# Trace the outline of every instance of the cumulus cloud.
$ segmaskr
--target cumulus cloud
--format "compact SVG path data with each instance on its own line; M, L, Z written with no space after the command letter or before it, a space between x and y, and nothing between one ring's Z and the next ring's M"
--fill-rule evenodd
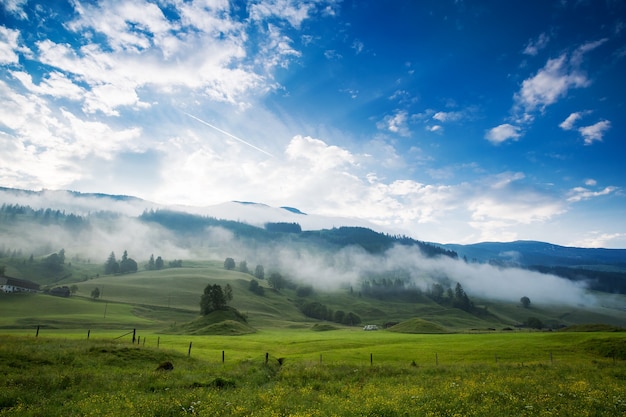
M610 129L611 125L610 121L606 120L603 120L589 126L580 127L578 130L582 136L584 140L585 145L590 145L597 141L602 141L604 134Z
M569 65L567 54L563 54L557 58L548 60L545 66L541 69L533 76L523 81L521 89L514 97L517 106L518 106L528 113L538 109L542 111L547 107L566 95L570 89L588 86L590 82L585 75Z
M19 31L10 29L0 25L0 64L17 64L19 61L19 56L17 50L19 49L18 44Z
M28 0L1 0L0 2L8 12L12 14L21 19L27 19L27 15L23 9L24 5L26 4Z
M520 127L506 123L495 127L491 129L486 133L485 138L493 144L495 145L511 140L515 141L521 137L521 131Z

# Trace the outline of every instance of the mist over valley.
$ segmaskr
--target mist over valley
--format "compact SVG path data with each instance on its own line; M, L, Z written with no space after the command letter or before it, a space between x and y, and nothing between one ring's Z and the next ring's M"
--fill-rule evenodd
M276 208L253 202L231 202L208 207L163 206L133 197L60 191L32 191L3 188L0 192L0 264L5 264L5 275L34 281L47 288L87 282L92 287L108 279L103 267L109 256L128 257L137 263L137 275L146 283L150 278L148 265L157 257L167 266L187 267L195 262L210 261L218 265L229 257L235 260L238 272L243 262L251 275L238 276L239 281L251 279L255 266L262 265L267 279L273 272L281 275L294 292L308 288L332 302L333 294L353 294L362 303L386 303L390 306L419 304L458 310L456 314L472 317L471 321L507 324L506 314L498 314L496 304L520 309L521 297L526 297L534 308L587 310L595 320L619 325L625 317L622 307L626 290L626 250L570 248L538 242L489 243L472 245L444 245L391 234L363 222L309 215L293 207ZM45 260L62 250L66 260L60 270L46 271L45 267L33 268L31 264L45 265ZM571 324L566 320L551 317L548 311L528 310L521 315L539 314L553 326ZM361 306L360 314L370 320L377 318L373 308ZM412 314L402 306L403 313L392 313L394 320L409 319ZM577 312L571 316L574 323L587 320ZM379 312L378 323L385 322L389 313ZM80 264L91 265L86 273L77 272ZM522 325L521 319L509 319L508 325ZM125 274L119 280L139 279ZM258 281L266 288L268 280Z

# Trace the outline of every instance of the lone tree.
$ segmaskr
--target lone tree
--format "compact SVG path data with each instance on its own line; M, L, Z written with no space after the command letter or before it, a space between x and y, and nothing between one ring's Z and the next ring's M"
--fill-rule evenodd
M522 296L520 300L521 303L524 308L529 308L529 307L531 303L530 299L526 296Z
M100 296L100 291L98 287L95 287L91 292L91 298L96 299L98 299Z
M278 291L284 287L286 283L285 280L280 273L276 272L273 272L268 279L268 285L275 290Z
M265 275L264 273L264 269L263 265L259 265L261 264L257 265L254 272L254 276L258 279L264 279Z
M535 329L542 329L544 326L543 322L538 318L536 317L529 317L525 323L527 327Z
M109 275L110 274L115 274L119 272L119 265L116 259L114 252L111 252L105 264L105 274Z
M201 314L203 315L207 315L213 311L226 309L227 304L232 298L232 289L228 283L226 287L226 291L224 291L220 285L214 284L208 284L205 288L200 300Z
M224 264L224 268L228 270L233 270L236 266L236 264L233 258L228 257L228 258L225 259Z

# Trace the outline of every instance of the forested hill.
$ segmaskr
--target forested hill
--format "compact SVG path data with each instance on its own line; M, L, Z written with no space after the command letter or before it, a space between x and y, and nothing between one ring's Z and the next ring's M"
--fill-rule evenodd
M253 239L259 242L266 242L278 240L287 237L291 240L297 239L301 242L327 247L336 247L359 246L371 254L382 253L395 245L416 246L427 256L446 256L457 259L457 252L436 245L420 241L404 236L396 236L377 232L367 228L359 227L342 227L312 231L302 231L298 223L266 223L264 228L255 227L244 223L167 210L150 210L143 213L139 218L145 222L153 222L178 233L193 234L201 233L207 227L220 227L231 231L237 238Z
M264 243L285 241L307 245L312 245L329 250L351 246L359 246L369 253L380 254L396 245L417 246L425 256L445 256L457 259L457 252L432 244L423 242L404 236L396 236L380 233L364 227L342 227L312 231L303 231L297 223L266 223L264 228L241 222L168 210L147 210L135 219L146 225L154 224L168 229L177 237L178 243L184 245L187 238L201 237L209 227L226 229L239 239ZM18 232L19 228L28 225L55 225L74 233L91 229L95 221L101 227L103 222L118 222L124 215L107 212L95 212L83 216L49 208L36 210L28 206L12 204L3 204L0 208L0 229L11 229L11 232ZM3 252L10 250L26 250L27 248L0 247Z

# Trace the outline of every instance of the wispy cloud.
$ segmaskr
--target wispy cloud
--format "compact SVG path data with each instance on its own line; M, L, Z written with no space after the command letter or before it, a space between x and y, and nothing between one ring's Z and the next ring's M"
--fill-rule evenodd
M407 111L403 110L398 110L392 115L386 115L382 121L378 122L377 127L382 130L384 130L406 137L410 136L411 134L408 124L409 119Z
M537 39L530 40L523 51L524 54L534 56L538 54L540 50L546 47L550 39L548 35L542 32Z
M604 196L608 195L617 191L617 187L612 186L608 186L603 189L598 191L593 191L587 188L581 187L575 187L569 191L567 201L570 202L577 202L597 197Z
M583 115L587 113L588 112L574 112L569 115L563 122L559 124L559 127L564 130L572 130L574 127L575 123L583 117Z

